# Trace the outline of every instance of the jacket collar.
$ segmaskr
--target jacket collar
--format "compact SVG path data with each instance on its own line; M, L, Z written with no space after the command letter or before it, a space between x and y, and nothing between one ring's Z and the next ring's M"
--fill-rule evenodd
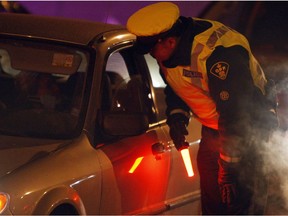
M163 62L163 65L168 68L172 68L176 67L180 65L183 66L187 66L191 65L191 51L194 38L197 35L211 27L211 24L206 21L199 21L194 20L191 18L184 17L180 17L180 18L185 25L185 29L182 34L180 38L177 46L172 56L167 60Z

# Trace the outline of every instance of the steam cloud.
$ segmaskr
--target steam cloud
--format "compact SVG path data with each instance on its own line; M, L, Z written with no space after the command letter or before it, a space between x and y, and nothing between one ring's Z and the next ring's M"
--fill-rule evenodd
M285 208L285 210L288 209L288 141L287 143L288 137L288 131L276 130L271 136L269 142L265 143L264 148L260 150L264 160L264 165L263 169L265 173L269 176L269 193L274 196L274 203L275 201L275 196L276 196L279 207Z

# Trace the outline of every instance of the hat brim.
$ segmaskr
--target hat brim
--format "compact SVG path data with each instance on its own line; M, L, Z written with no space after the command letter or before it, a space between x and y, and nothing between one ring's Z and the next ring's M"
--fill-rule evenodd
M147 40L147 38L137 38L135 45L136 52L140 54L145 54L149 53L156 44L157 43L159 38L154 38L150 40Z
M150 36L138 36L136 40L136 47L137 51L142 54L146 54L150 52L152 48L156 45L159 40L164 38L168 35L169 31L167 31L156 35Z
M156 45L159 40L164 39L172 35L177 35L179 36L181 34L183 27L182 21L179 18L176 23L172 26L172 28L167 31L161 33L156 35L150 36L137 36L136 43L136 49L139 53L144 54L146 54L150 52L152 48Z

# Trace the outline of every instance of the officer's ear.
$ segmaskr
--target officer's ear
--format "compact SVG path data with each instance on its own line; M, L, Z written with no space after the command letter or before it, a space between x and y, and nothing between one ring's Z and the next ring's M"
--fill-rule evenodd
M177 45L177 41L178 41L176 37L169 37L166 39L168 44L171 49L174 49Z

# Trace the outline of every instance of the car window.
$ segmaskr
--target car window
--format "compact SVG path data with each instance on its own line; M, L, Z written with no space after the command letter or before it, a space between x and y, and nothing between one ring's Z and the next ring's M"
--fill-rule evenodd
M148 129L148 124L151 125L156 122L156 115L147 72L144 57L136 53L133 47L126 47L108 54L105 66L102 75L101 87L100 108L98 112L96 123L96 128L95 142L98 143L106 142L110 140L119 139L118 135L112 135L105 127L105 116L116 116L125 119L132 117L132 118L136 118L140 117L145 119L146 125L144 130ZM119 121L119 125L126 124L125 120ZM125 136L129 136L129 133L125 133ZM140 126L137 122L135 127Z
M143 73L138 70L135 64L133 64L133 51L128 49L115 52L110 55L108 59L103 78L104 87L102 104L104 105L106 110L118 112L142 112L147 114L151 113L151 95L149 91L149 86L147 86L147 81L144 77Z
M107 61L106 69L105 70L108 74L109 77L109 73L116 75L111 79L113 80L117 78L121 78L121 80L126 80L126 82L129 78L130 77L129 74L125 61L119 52L115 52L110 55ZM120 80L116 80L113 82L120 82ZM118 75L117 77L115 76ZM113 76L112 74L111 76Z
M165 100L164 89L166 86L166 85L160 74L159 69L159 67L156 60L149 54L146 54L145 57L149 70L150 75L152 80L152 83L155 94L155 102L157 107L158 115L158 120L160 121L166 119L166 113L165 115L166 105Z
M76 132L78 123L80 122L80 112L83 99L83 95L84 83L87 71L89 55L82 50L61 46L56 46L24 41L1 39L0 45L0 134L46 138L62 138L74 136Z

